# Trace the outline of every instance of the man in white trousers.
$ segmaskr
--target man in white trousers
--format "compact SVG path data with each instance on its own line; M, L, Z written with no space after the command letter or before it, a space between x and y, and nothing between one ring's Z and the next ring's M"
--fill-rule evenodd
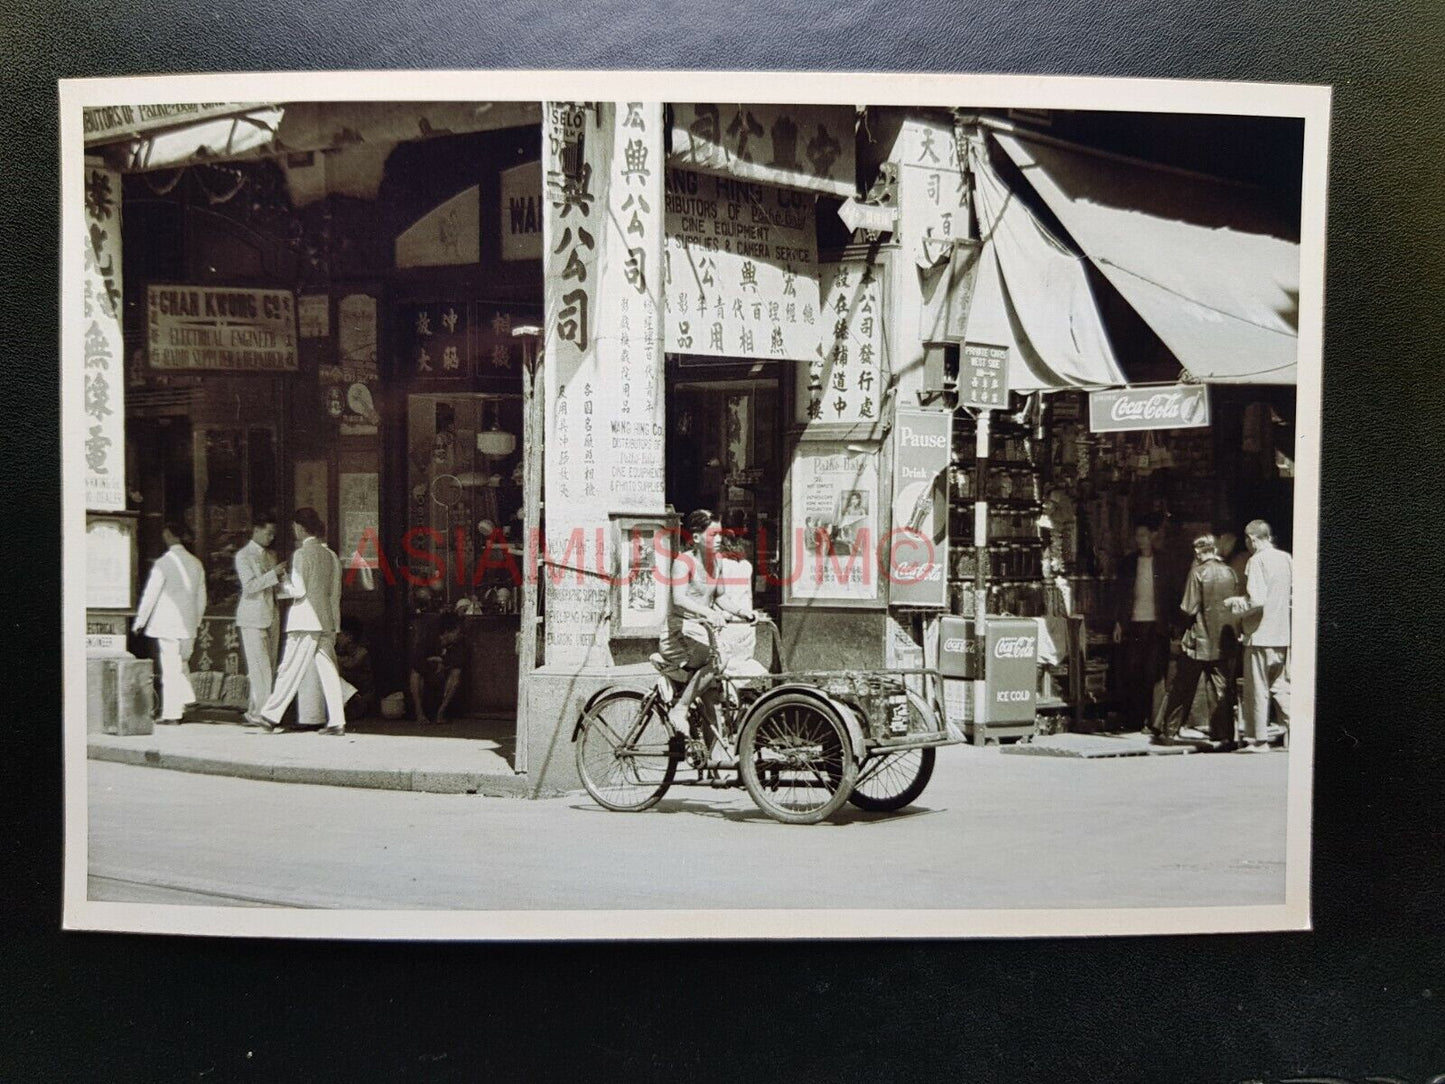
M168 523L163 529L163 538L168 550L152 566L134 622L134 628L157 641L161 676L161 706L159 723L180 724L186 707L196 701L189 675L188 664L207 601L204 566L184 545L188 532L182 523Z
M246 721L273 733L281 729L279 721L297 694L307 673L314 670L326 702L327 724L319 733L336 736L345 734L344 704L346 696L337 666L334 645L340 619L341 567L337 556L321 541L326 527L315 509L302 507L292 515L294 535L299 544L292 557L290 575L283 575L279 592L293 601L286 623L286 643L271 695L257 713L246 712Z
M285 566L285 562L278 562L270 549L276 534L276 518L268 513L253 516L251 540L235 554L235 566L240 586L235 621L241 639L246 662L249 688L248 711L257 713L270 697L280 637L279 618L275 598Z
M1243 616L1244 647L1244 689L1243 710L1246 737L1240 752L1268 752L1269 707L1272 700L1286 733L1290 723L1290 665L1292 582L1292 556L1275 546L1270 526L1264 520L1254 520L1246 526L1246 542L1252 554L1246 566L1246 593L1227 600L1232 611Z

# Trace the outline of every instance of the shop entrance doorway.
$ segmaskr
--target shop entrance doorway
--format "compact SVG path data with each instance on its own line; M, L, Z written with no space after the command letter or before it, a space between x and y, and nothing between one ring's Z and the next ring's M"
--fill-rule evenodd
M778 569L782 526L782 462L779 381L774 376L739 379L686 379L680 375L669 382L666 498L682 516L701 506L717 511L724 527L734 532L755 572L754 606L773 609L780 601L780 588L765 581L764 569Z
M402 550L411 572L407 580L407 651L413 668L436 656L460 662L461 682L448 709L447 716L511 716L516 712L518 688L517 635L520 623L521 573L525 542L522 519L522 402L520 394L408 394L406 439L408 459L407 524ZM445 612L458 616L462 633L460 649L437 652L437 639ZM434 717L437 704L426 704L427 717ZM432 676L444 684L445 672Z

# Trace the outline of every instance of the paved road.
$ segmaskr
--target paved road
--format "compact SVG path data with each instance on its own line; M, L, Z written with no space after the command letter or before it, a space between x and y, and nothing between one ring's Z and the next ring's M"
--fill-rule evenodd
M1286 753L1252 757L1225 754L1092 760L1006 755L958 746L942 750L934 780L916 807L897 815L872 815L848 808L834 823L805 827L779 825L758 813L743 792L675 788L657 808L642 814L607 814L581 796L540 801L382 791L252 781L89 761L91 900L355 908L457 909L686 908L700 907L1023 908L1272 904L1284 901Z

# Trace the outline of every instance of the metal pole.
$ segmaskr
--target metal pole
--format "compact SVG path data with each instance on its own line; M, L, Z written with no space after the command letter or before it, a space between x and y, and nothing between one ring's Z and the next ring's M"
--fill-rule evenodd
M538 613L537 569L528 563L532 540L540 535L545 408L543 389L541 385L542 357L539 347L540 328L516 327L512 333L523 341L523 550L520 622L517 647L518 667L518 702L514 770L521 775L528 771L527 698L532 672L536 668Z
M989 574L989 515L987 491L990 444L991 410L981 409L977 412L974 491L975 499L974 511L975 583L975 648L977 663L974 685L974 719L975 733L987 723L984 671L986 656L984 651Z

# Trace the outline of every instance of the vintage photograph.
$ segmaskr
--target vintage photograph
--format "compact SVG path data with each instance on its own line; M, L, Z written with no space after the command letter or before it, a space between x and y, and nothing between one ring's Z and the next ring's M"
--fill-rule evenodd
M275 936L494 938L871 937L1308 929L1327 89L1058 78L480 72L80 80L61 83L68 927Z

